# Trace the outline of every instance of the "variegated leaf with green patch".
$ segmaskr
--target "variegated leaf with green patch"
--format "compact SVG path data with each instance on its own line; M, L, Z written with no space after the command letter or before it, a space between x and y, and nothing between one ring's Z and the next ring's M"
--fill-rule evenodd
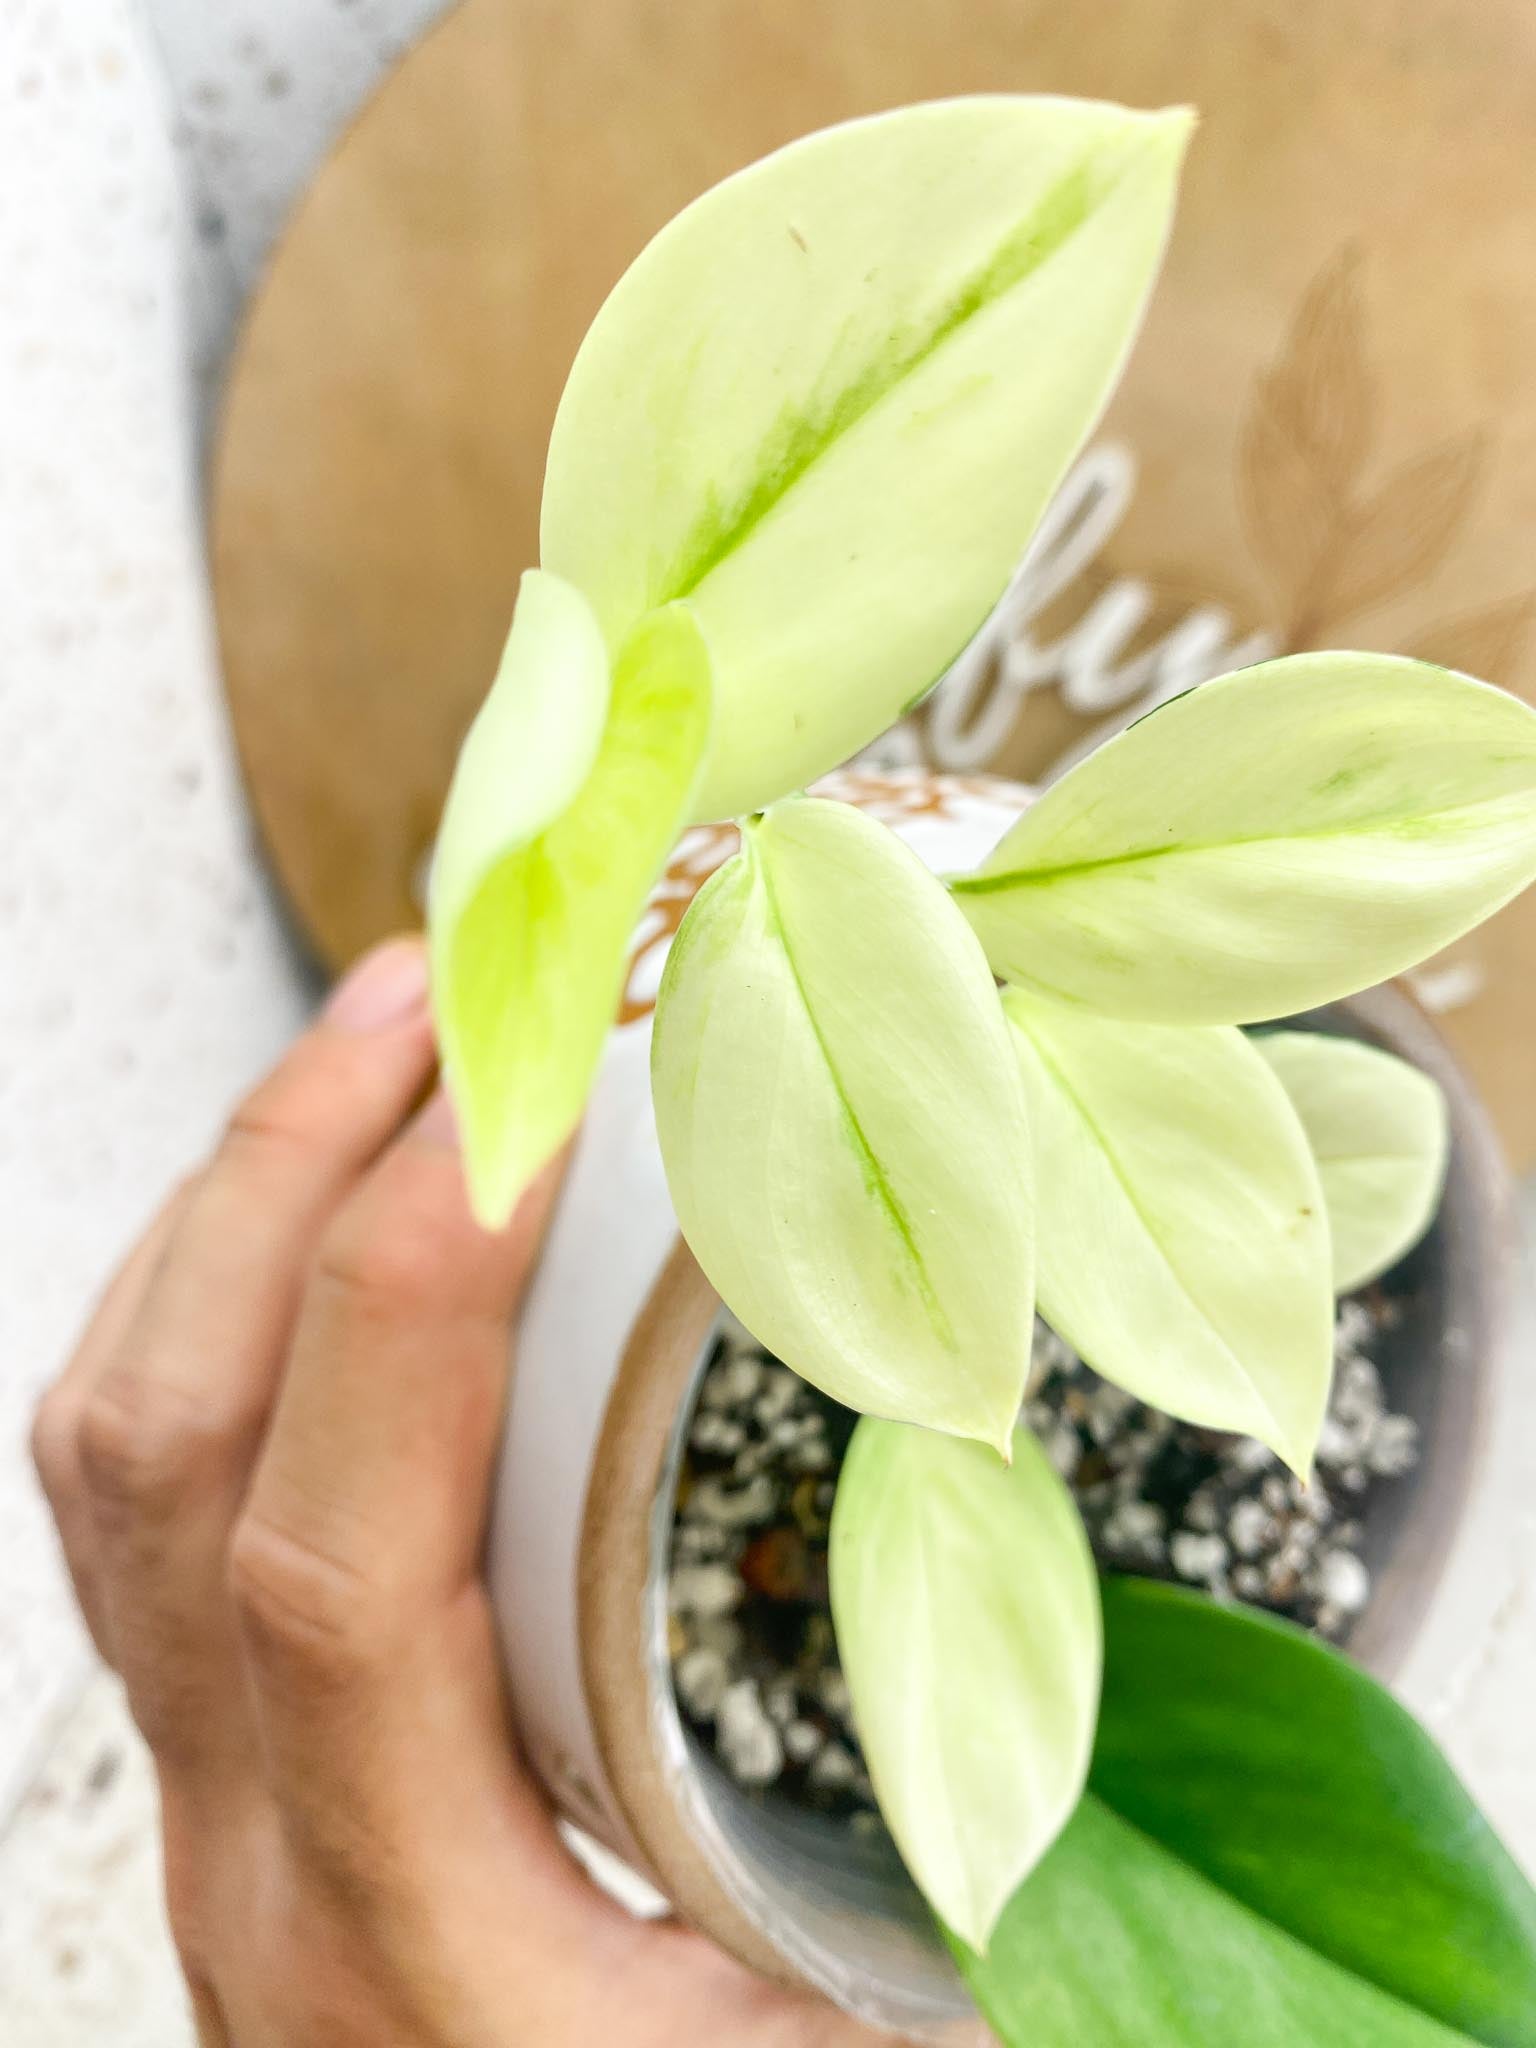
M999 975L1107 1015L1180 1023L1241 1023L1282 1016L1352 992L1408 967L1490 915L1536 877L1536 712L1511 695L1448 671L1381 654L1303 654L1233 674L1186 693L1106 742L1037 801L974 874L956 879L953 888Z
M715 187L664 228L614 289L579 351L553 427L543 505L542 561L587 592L612 647L653 607L684 596L696 607L716 665L717 719L698 817L737 815L795 790L873 738L934 683L985 619L1118 375L1160 258L1191 117L1065 99L986 96L897 109L803 138Z
M1040 1313L1096 1370L1146 1401L1198 1424L1256 1435L1305 1476L1324 1413L1331 1366L1333 1309L1329 1239L1322 1186L1300 1120L1272 1070L1241 1032L1227 1027L1126 1026L1010 989L1004 1000L1027 1087L1041 1198L1037 1228Z
M490 1227L504 1222L521 1190L575 1127L618 1001L630 938L656 873L684 821L703 757L710 709L709 659L696 623L683 605L650 615L621 650L611 682L602 635L579 591L545 571L525 576L496 685L466 739L449 797L432 870L429 915L434 1003L444 1073L457 1109L474 1211Z
M983 1954L1004 1904L1055 1839L1078 1802L1092 1750L1102 1655L1099 1595L1094 1564L1076 1506L1031 1433L1018 1429L1009 1466L983 1446L900 1425L864 1420L856 1430L839 1479L830 1538L831 1596L839 1653L879 1807L916 1883L944 1922Z
M703 887L679 929L664 972L654 1022L651 1075L658 1134L677 1219L706 1276L754 1335L806 1378L852 1407L1006 1445L1028 1373L1033 1309L1032 1184L1022 1081L983 953L941 885L891 832L847 805L797 798L746 824L741 851Z
M1342 1293L1361 1286L1383 1273L1416 1244L1433 1221L1443 1184L1449 1149L1448 1115L1443 1092L1432 1078L1402 1058L1358 1041L1315 1032L1274 1032L1255 1035L1252 1042L1280 1079L1299 1115L1317 1161L1330 1224L1335 1289Z

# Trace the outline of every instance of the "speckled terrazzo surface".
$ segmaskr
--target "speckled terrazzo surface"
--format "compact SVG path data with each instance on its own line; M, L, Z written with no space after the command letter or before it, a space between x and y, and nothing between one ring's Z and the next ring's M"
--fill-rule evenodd
M110 1680L92 1671L21 1449L34 1394L64 1357L86 1299L166 1184L204 1145L230 1097L303 1016L309 992L268 901L232 779L217 702L194 494L200 432L241 304L287 208L342 123L440 4L422 0L0 0L0 741L0 800L7 850L0 876L0 1217L8 1250L0 1299L0 2037L8 2048L183 2048L191 2041L158 1912L151 1782ZM1409 1688L1527 1861L1536 1861L1536 1772L1531 1771L1529 1700L1536 1695L1536 1461L1529 1435L1504 1445L1455 1567L1494 1617L1474 1656L1452 1668L1410 1674Z
M89 1296L166 1186L205 1146L234 1091L265 1064L305 1014L310 992L269 902L232 775L216 688L196 509L197 430L243 296L289 203L338 127L434 6L226 0L5 0L0 12L0 799L7 851L0 872L0 1216L7 1244L0 1304L0 2036L10 2048L177 2046L189 2037L159 1920L148 1778L110 1682L93 1675L22 1450L35 1392L62 1361Z

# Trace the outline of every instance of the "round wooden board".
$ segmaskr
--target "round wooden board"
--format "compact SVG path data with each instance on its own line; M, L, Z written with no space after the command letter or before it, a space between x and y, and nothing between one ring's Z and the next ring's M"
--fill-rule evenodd
M780 0L762 9L716 0L467 0L403 61L319 174L279 248L237 351L215 463L213 558L218 619L235 728L263 834L304 927L332 965L418 915L418 882L458 740L493 671L520 570L537 558L537 504L549 424L570 357L601 299L646 238L703 186L807 128L902 101L974 90L1040 90L1199 106L1202 115L1164 284L1106 431L1119 467L1108 526L1070 587L1031 622L1033 644L1130 603L1108 666L1079 636L1065 689L1047 659L1024 698L990 675L1001 766L1037 775L1093 723L1072 705L1124 693L1126 658L1190 629L1250 657L1255 647L1354 644L1421 652L1532 693L1536 643L1536 12L1523 0L1099 0L1093 9L1022 0ZM1523 1164L1536 1157L1536 1084L1529 1022L1536 961L1536 897L1459 946L1427 987Z

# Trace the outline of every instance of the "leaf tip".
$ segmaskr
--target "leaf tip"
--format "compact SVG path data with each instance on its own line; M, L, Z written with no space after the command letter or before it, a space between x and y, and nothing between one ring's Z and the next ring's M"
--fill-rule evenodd
M474 1221L484 1231L493 1235L504 1229L511 1219L521 1187L504 1172L497 1172L489 1163L477 1162L471 1147L464 1154L464 1172L468 1205Z
M1005 1420L986 1418L968 1426L958 1421L942 1432L957 1437L964 1441L975 1443L997 1454L1004 1466L1009 1468L1013 1466L1019 1412L1014 1407Z
M1150 117L1154 125L1179 147L1185 146L1200 124L1199 109L1188 103L1178 103L1158 110Z
M1303 1436L1293 1437L1277 1433L1269 1440L1269 1446L1304 1488L1310 1487L1313 1478L1316 1443L1321 1424L1318 1428L1310 1430Z

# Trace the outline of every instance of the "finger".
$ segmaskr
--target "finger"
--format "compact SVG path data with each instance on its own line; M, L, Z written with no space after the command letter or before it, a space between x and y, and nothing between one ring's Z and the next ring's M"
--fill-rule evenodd
M163 1762L216 1748L238 1723L240 1661L223 1592L226 1549L287 1349L315 1242L332 1210L398 1127L430 1075L433 1059L422 948L401 940L372 954L342 986L321 1018L237 1111L219 1148L191 1191L131 1326L86 1395L77 1438L85 1489L95 1529L107 1626L137 1715Z
M87 1496L79 1448L80 1421L90 1389L108 1361L114 1357L140 1307L190 1192L184 1184L166 1203L110 1281L68 1365L38 1404L31 1431L32 1459L57 1527L76 1596L98 1653L110 1664L113 1660L102 1586L97 1533Z
M509 1361L511 1318L536 1257L558 1174L551 1170L529 1191L507 1231L487 1235L470 1218L457 1148L440 1099L339 1209L320 1253L271 1431L233 1547L233 1583L249 1646L273 1786L283 1804L321 1834L335 1821L366 1836L409 1776L430 1804L439 1772L422 1761L435 1743L443 1774L455 1780L488 1770L505 1798L508 1751L495 1661L478 1582L483 1526Z

